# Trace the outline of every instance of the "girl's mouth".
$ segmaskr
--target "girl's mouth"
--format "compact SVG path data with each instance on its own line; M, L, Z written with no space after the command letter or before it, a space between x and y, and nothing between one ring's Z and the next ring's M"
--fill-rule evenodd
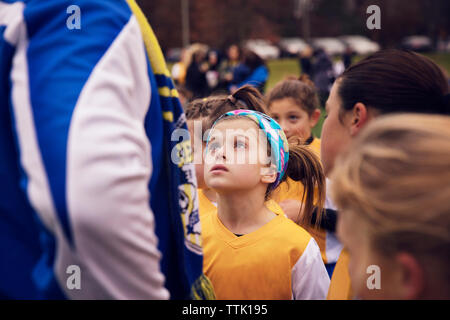
M211 168L210 172L228 172L229 170L223 165L216 165Z

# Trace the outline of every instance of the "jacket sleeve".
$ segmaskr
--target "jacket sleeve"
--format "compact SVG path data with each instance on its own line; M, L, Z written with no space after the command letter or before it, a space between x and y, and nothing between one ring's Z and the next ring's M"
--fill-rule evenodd
M154 231L154 217L149 204L148 184L152 173L151 146L144 128L144 120L149 108L152 94L148 71L148 62L140 29L125 0L117 1L83 0L77 1L80 11L80 29L70 29L66 23L66 9L72 5L71 1L62 0L57 2L29 1L23 13L24 27L14 60L12 75L13 106L22 163L27 181L27 193L39 219L48 231L55 245L45 249L53 259L52 271L61 289L67 297L85 299L167 299L169 295L164 286L164 277L160 270L161 255L157 248L157 238ZM78 265L81 271L81 288L72 291L67 285L68 277L67 270L70 265Z

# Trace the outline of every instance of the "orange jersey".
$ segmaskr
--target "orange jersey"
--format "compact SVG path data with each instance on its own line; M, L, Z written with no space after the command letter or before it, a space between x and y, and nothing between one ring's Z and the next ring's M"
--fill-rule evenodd
M312 237L301 227L277 212L277 216L269 222L254 232L241 236L236 236L223 225L215 211L203 215L202 229L204 256L204 272L213 284L217 299L224 300L254 300L324 299L329 287L329 278L322 260L318 246Z
M349 260L349 255L347 251L343 249L340 255L333 273L327 298L327 300L350 300L353 298L353 294L351 286L351 282L348 270Z

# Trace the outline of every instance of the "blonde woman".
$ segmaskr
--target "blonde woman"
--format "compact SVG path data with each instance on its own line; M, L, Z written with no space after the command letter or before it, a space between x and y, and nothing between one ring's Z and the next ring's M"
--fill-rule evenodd
M332 173L332 196L339 208L338 235L349 252L349 271L355 297L365 299L450 299L450 116L439 116L410 114L382 117L370 123L354 142L353 146L340 156Z

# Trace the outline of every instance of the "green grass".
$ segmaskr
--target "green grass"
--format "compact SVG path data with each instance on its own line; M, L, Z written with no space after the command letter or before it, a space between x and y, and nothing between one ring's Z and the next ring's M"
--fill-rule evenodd
M268 65L270 72L270 76L267 83L266 88L266 93L280 81L291 75L298 76L300 73L300 68L298 59L282 59L278 60L268 61ZM450 53L435 53L433 54L426 54L427 58L428 57L439 65L450 74ZM316 137L320 137L322 126L324 119L324 112L322 112L321 118L318 123L313 132ZM364 57L356 57L354 63L360 60Z

